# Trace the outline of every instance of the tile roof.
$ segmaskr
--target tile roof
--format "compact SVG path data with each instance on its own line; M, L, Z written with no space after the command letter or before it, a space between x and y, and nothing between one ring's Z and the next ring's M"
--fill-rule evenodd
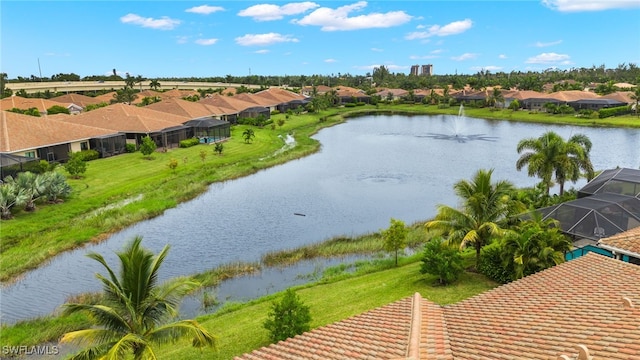
M545 94L543 97L557 100L565 102L575 101L579 100L588 99L596 99L601 97L599 95L592 92L587 91L575 90L569 90L567 91L561 91Z
M33 107L37 108L40 113L46 113L47 109L53 106L61 106L61 103L58 102L40 98L26 98L16 95L12 95L14 96L7 97L0 100L0 110L8 110L14 108L22 109L25 110ZM71 104L67 103L62 105L65 107Z
M81 124L128 133L149 133L159 131L168 128L181 125L191 118L132 105L127 105L118 103L87 112L77 115L69 117L63 121L77 124Z
M112 99L113 101L116 94L115 90L101 95L96 96L95 98L98 103L104 103L110 104Z
M599 240L598 244L624 251L637 254L640 256L640 226L621 233Z
M593 253L589 254L486 292L452 305L441 306L415 295L343 321L338 322L240 356L237 360L314 359L435 359L440 360L465 359L556 359L563 355L573 358L578 354L579 346L586 346L594 359L640 360L640 266L634 265ZM624 306L626 300L631 306Z
M53 101L64 104L65 106L72 103L80 106L84 108L90 104L98 104L102 101L96 98L80 94L72 93L67 94L51 98L50 100Z
M238 113L242 111L256 106L255 103L239 99L234 96L230 96L215 94L214 93L211 97L207 97L197 102L209 105L217 106L224 109L228 109L232 113Z
M50 145L63 144L116 133L115 131L78 124L74 124L62 121L63 117L61 115L42 117L37 117L5 111L1 111L0 124L0 152L12 153L14 152L28 150ZM64 118L74 118L79 116L72 116L64 115Z
M209 117L215 115L224 115L229 114L228 110L222 109L212 105L184 100L177 98L169 98L147 106L145 108L177 115L187 117L190 119L205 117Z

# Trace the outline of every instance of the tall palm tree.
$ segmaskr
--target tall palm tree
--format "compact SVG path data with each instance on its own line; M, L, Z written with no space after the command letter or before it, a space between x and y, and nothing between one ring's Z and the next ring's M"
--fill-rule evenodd
M160 82L156 79L152 79L154 80L151 80L149 86L151 89L156 90L161 86Z
M425 226L429 230L434 230L446 236L449 243L458 244L462 247L472 244L476 251L476 269L479 263L481 248L490 243L493 238L503 236L503 223L509 215L517 212L522 209L521 205L511 197L515 187L509 182L504 180L493 183L491 178L493 170L481 170L476 173L471 181L461 180L454 185L455 194L462 200L462 209L457 209L444 205L439 205L437 214L434 220L427 222Z
M640 116L640 110L639 106L640 100L640 84L638 84L635 89L633 93L629 96L633 100L635 100L635 112L637 116Z
M567 142L554 131L549 131L537 138L527 138L520 141L517 147L518 153L523 153L516 163L516 167L519 171L526 165L528 169L528 176L539 176L546 188L546 192L548 196L554 175L557 182L560 186L560 195L564 194L564 185L566 181L577 181L581 175L581 171L585 172L587 179L593 178L594 174L593 167L589 158L589 154L592 144L587 136L580 134L573 135Z
M138 236L121 252L117 253L121 266L119 278L100 254L92 253L87 256L102 264L109 276L95 275L103 283L104 293L104 300L97 305L83 304L65 304L65 310L67 314L80 312L88 314L96 326L83 330L66 333L61 342L73 342L90 347L73 356L71 359L125 359L132 355L134 360L157 359L151 345L171 342L181 338L191 337L193 346L198 347L210 346L215 347L216 342L214 337L194 320L185 320L169 323L167 322L178 314L176 308L182 296L193 290L198 284L184 279L179 279L162 286L157 285L158 271L167 254L169 248L167 245L157 256L140 246L142 238Z

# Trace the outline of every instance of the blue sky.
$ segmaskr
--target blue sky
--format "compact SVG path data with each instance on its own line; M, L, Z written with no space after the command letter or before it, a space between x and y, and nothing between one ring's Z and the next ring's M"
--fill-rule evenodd
M388 67L390 71L408 73L412 64L433 64L434 74L472 74L482 69L493 71L540 71L551 68L565 69L605 65L611 69L622 63L640 64L640 0L410 1L309 1L303 2L261 1L21 1L1 0L1 71L8 73L9 77L39 75L38 61L43 76L72 72L81 76L110 74L114 68L120 74L128 73L148 77L208 77L212 76L346 74L363 75L381 65Z

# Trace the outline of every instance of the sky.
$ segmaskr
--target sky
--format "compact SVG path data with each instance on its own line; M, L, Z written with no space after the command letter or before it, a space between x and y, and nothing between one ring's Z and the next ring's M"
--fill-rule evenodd
M0 72L6 72L9 78L37 76L49 77L61 73L74 73L82 76L120 74L140 75L147 78L236 76L257 75L364 75L383 65L392 72L409 74L411 65L432 64L434 74L474 74L482 70L495 72L560 70L604 65L610 69L623 63L640 65L640 0L579 0L417 1L242 1L51 1L1 0L0 5Z

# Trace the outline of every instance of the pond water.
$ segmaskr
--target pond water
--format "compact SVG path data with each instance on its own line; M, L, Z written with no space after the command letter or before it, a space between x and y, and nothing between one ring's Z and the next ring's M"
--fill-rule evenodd
M115 265L115 255L134 235L144 236L143 245L156 253L167 243L172 247L161 270L161 280L204 271L233 261L258 261L263 253L321 241L334 236L363 234L388 227L391 217L411 223L435 216L437 204L457 205L452 185L462 179L469 179L479 168L494 168L494 180L508 179L518 186L533 186L538 180L514 169L517 158L516 145L522 138L538 136L551 129L565 138L580 132L593 141L592 162L597 170L616 166L638 168L640 160L640 129L585 128L517 123L450 116L364 116L321 131L315 136L322 144L321 152L236 180L214 184L201 196L167 211L162 215L127 228L101 243L64 253L10 285L3 285L0 294L0 319L2 323L12 323L18 320L51 313L71 295L101 289L93 274L103 271L98 264L84 255L90 251L101 253L108 263ZM268 278L272 282L278 282L278 278Z

